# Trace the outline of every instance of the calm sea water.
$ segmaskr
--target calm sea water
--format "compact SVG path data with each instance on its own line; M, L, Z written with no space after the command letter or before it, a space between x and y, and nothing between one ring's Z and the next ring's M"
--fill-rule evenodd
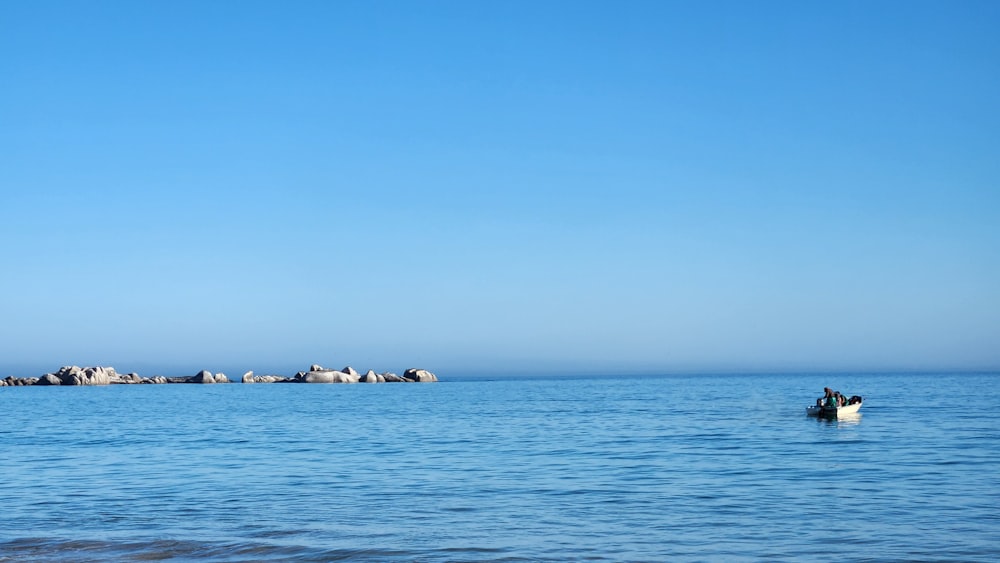
M0 388L0 561L281 561L511 561L860 560L990 561L1000 559L1000 375L995 374L859 375L777 375L448 380L435 384L128 386L81 388ZM826 385L867 399L859 417L836 422L806 418L804 411Z

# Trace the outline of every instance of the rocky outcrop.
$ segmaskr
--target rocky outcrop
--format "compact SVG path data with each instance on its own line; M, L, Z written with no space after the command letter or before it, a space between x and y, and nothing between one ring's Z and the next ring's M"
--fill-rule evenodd
M115 374L110 377L110 384L138 384L143 383L143 379L138 374L134 373L128 374Z
M301 371L291 378L285 378L278 376L256 376L251 372L247 372L241 380L245 383L263 383L280 382L303 383L403 383L420 382L438 382L436 375L426 370L418 369L408 369L402 377L394 373L386 372L380 374L372 370L368 370L364 375L360 375L354 368L348 366L340 370L336 370L325 368L318 364L313 364L308 371Z
M301 371L291 378L273 375L256 376L252 371L246 372L240 380L245 383L360 383L412 382L411 380L403 378L389 372L379 374L373 370L369 370L363 375L349 365L341 370L337 370L326 368L318 364L312 364L308 371Z
M296 382L307 383L358 383L360 380L359 376L335 370L323 370L319 371L311 371L299 374L295 377Z
M214 376L209 370L203 370L192 377L188 378L188 383L214 384L215 380Z
M290 382L291 379L283 376L273 375L263 375L259 376L254 376L254 383L279 383Z
M438 380L435 374L423 369L409 369L404 372L403 378L410 381L419 382L437 382Z
M62 382L60 378L54 374L46 374L37 379L36 385L41 385L45 386L52 385L62 385Z
M47 385L72 385L76 386L85 385L107 385L112 382L112 378L117 379L121 376L115 373L114 368L96 367L81 368L77 366L64 366L54 373L44 374L32 383L20 383L24 384Z
M287 378L282 376L270 375L254 375L251 370L243 375L242 382L245 383L269 383L284 382L290 380Z
M186 380L186 382L191 383L209 384L218 383L230 383L227 377L224 373L220 373L213 375L209 370L202 370L202 371Z
M290 380L286 377L283 377L279 375L253 375L252 370L249 375L245 374L243 376L243 383L283 383Z
M0 387L9 386L28 386L37 384L39 378L32 377L22 378L17 378L12 376L8 376L8 377L0 381Z
M57 371L38 377L19 378L11 376L0 380L0 387L36 385L64 385L157 384L189 383L208 384L231 382L225 374L204 370L193 376L185 377L174 377L156 376L144 378L135 373L119 374L112 367L92 367L64 366ZM363 376L351 366L347 366L341 370L328 369L314 363L307 372L299 372L294 378L274 375L256 375L251 371L246 372L240 380L244 383L364 383L433 382L439 381L437 376L427 370L419 369L407 369L402 377L390 372L378 373L369 369Z
M64 366L54 373L44 375L40 380L44 379L48 384L55 385L107 385L111 383L112 377L118 377L114 369L109 367L89 367L83 368L76 366ZM53 377L58 379L59 383L54 382Z

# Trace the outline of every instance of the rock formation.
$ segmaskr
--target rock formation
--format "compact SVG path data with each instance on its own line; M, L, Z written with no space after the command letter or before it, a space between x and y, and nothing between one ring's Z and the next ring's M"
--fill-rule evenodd
M46 374L38 378L36 385L41 385L45 386L52 385L61 385L62 383L59 377L54 374Z
M222 373L218 373L214 375L209 370L204 370L186 380L187 383L214 384L212 383L230 383L226 375Z
M215 384L215 379L213 375L209 370L203 370L192 377L188 378L187 382L191 383L210 384Z
M110 384L138 384L143 383L143 379L137 373L131 373L127 374L114 374L110 376Z
M358 383L360 380L359 376L335 370L320 370L301 373L295 377L295 381L302 383Z
M12 376L8 376L8 377L0 381L0 387L9 386L27 386L34 385L38 384L39 378L32 377L24 378L17 378Z
M0 387L36 385L73 385L146 384L186 383L209 384L230 382L226 375L203 370L194 376L184 377L174 377L156 376L144 378L135 373L119 374L111 367L91 367L65 366L53 373L44 374L40 377L19 378L11 376L0 380ZM314 363L307 372L300 372L291 378L277 375L254 375L253 371L246 372L240 380L244 383L338 383L435 382L439 379L431 372L421 369L407 369L402 377L390 372L378 373L369 369L363 376L351 366L347 366L341 370L328 369Z
M120 376L116 374L113 368L97 367L91 367L81 368L77 366L64 366L54 373L44 374L34 384L39 385L107 385L111 383L113 378L117 380Z
M248 371L243 375L242 380L243 383L271 383L288 381L288 378L282 376L268 375L254 375L253 371Z
M419 382L434 382L438 381L436 375L426 370L420 369L409 369L404 372L403 378L410 381Z

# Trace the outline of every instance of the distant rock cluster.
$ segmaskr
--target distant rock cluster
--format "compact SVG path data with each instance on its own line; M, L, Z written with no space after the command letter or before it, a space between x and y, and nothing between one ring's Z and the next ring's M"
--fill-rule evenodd
M379 374L372 370L368 370L363 376L350 366L337 370L324 368L319 365L315 364L310 367L309 371L299 372L292 378L272 379L276 376L254 376L251 371L243 376L243 383L274 382L311 383L380 383L403 382L435 382L439 380L432 372L420 369L409 369L405 371L402 377L390 372L386 372Z
M271 375L255 376L252 371L245 374L242 379L243 383L381 383L404 382L438 382L437 376L427 370L419 369L407 369L402 376L389 372L377 373L373 370L368 370L363 376L353 368L348 366L340 370L328 369L314 363L308 371L298 372L294 377L288 378Z
M16 378L12 376L0 380L0 386L55 385L73 385L152 384L185 383L210 384L231 382L225 374L204 370L190 377L166 377L162 376L142 377L135 373L119 374L111 367L90 367L66 366L53 373L44 374L40 377ZM424 369L407 369L401 377L391 372L377 373L371 369L362 375L349 366L339 370L328 369L314 363L308 371L298 372L293 378L275 375L255 375L251 370L242 376L242 383L351 383L434 382L438 381L436 375Z

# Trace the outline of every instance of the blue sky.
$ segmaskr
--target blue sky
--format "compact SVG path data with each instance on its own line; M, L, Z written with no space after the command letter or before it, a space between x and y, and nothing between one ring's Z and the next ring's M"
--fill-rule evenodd
M1000 4L982 2L80 2L0 2L0 374L36 375L64 364L112 365L122 371L186 373L201 369L290 373L314 363L396 371L415 366L448 373L948 369L997 369L1000 357Z

